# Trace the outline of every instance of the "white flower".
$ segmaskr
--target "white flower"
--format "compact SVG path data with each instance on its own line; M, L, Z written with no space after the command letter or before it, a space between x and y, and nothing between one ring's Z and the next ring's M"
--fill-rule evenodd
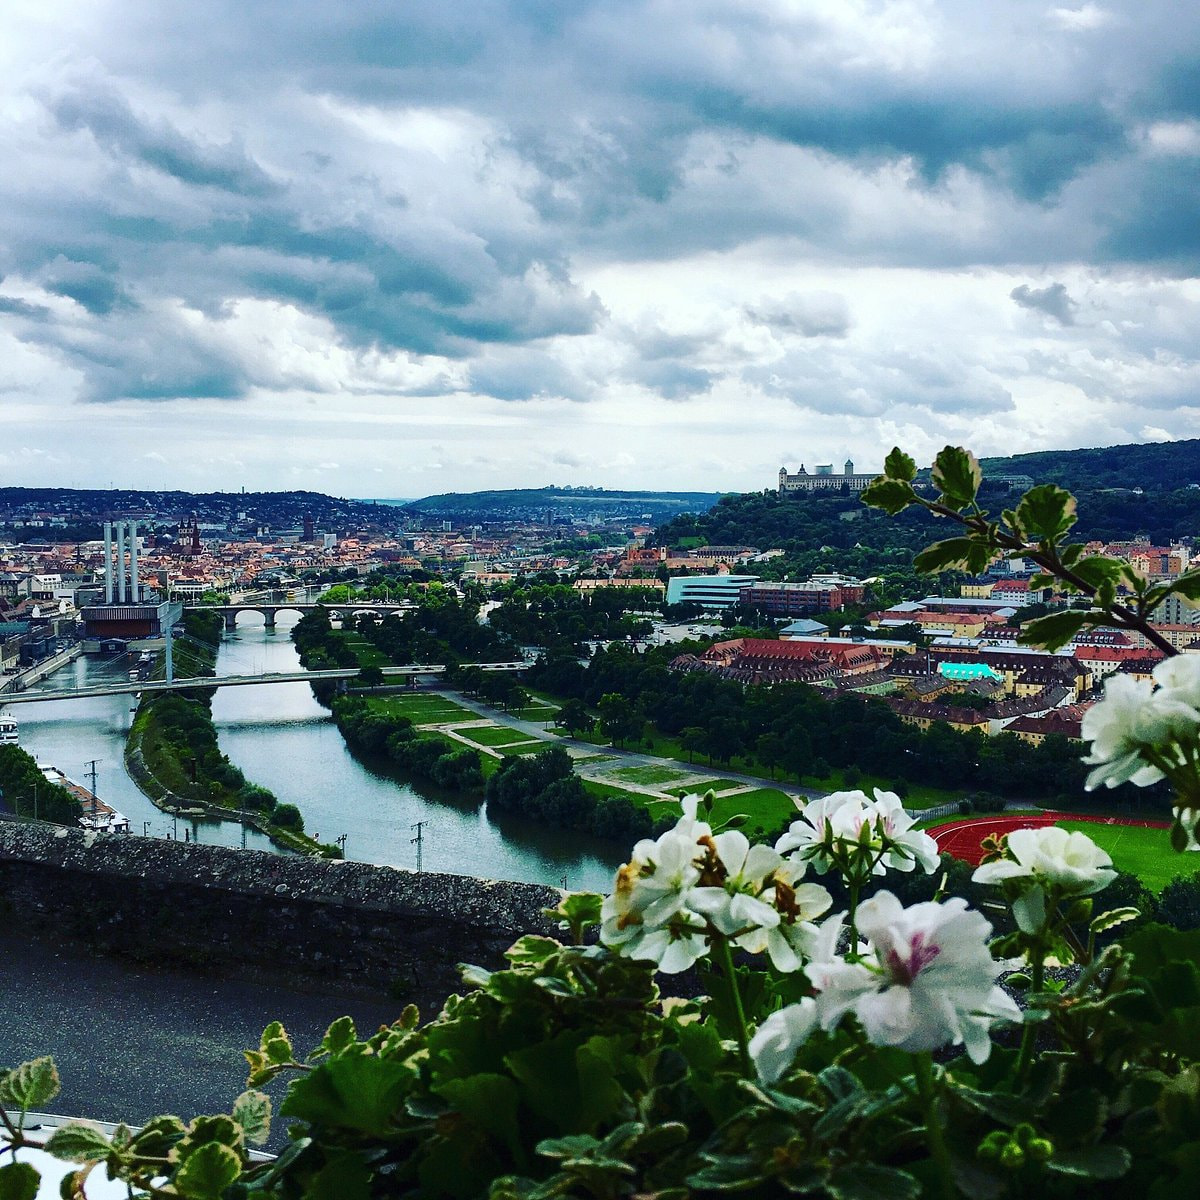
M734 940L736 945L752 953L766 952L775 968L785 974L800 968L804 960L815 956L821 947L819 930L813 922L832 906L832 897L826 888L817 884L801 884L795 887L795 880L802 872L802 867L789 873L787 864L776 873L775 884L761 895L764 901L773 905L781 918L777 924L748 931Z
M1116 676L1106 681L1104 699L1085 712L1081 724L1081 736L1092 743L1091 753L1082 761L1095 765L1085 784L1089 791L1103 783L1110 788L1128 781L1138 786L1147 786L1163 778L1163 771L1143 759L1142 752L1148 748L1177 755L1178 751L1172 744L1178 740L1195 740L1200 714L1168 687L1155 690L1152 682L1125 676Z
M1000 883L1009 879L1027 879L1031 882L1013 902L1013 914L1023 932L1035 932L1045 922L1045 889L1054 888L1063 896L1081 896L1093 894L1108 886L1116 876L1110 856L1081 831L1069 832L1054 825L1036 828L1018 829L1006 835L1005 844L1010 856L979 866L972 875L972 881L978 883Z
M1010 857L982 865L973 872L972 882L995 883L1011 878L1036 877L1043 883L1057 887L1065 894L1081 896L1094 894L1107 886L1116 876L1110 856L1083 832L1065 830L1055 825L1014 830L1005 837Z
M806 1042L817 1025L818 1015L816 1002L809 997L773 1013L761 1024L749 1043L749 1051L760 1080L767 1085L777 1082L791 1065L800 1046Z
M927 833L913 829L917 819L905 811L899 797L894 793L875 790L875 808L884 844L887 848L882 861L889 868L905 872L910 871L919 863L927 874L932 874L940 864L940 852L936 841Z
M809 802L801 810L801 816L775 844L780 853L792 853L793 859L812 863L817 871L823 873L835 867L845 870L851 862L875 875L884 875L888 869L911 871L919 863L929 874L936 870L940 857L936 842L926 833L912 829L916 820L904 811L900 799L895 793L876 790L873 799L861 791L836 792Z
M1198 720L1200 720L1200 655L1184 653L1167 658L1157 665L1152 672L1153 680L1169 698L1186 704L1198 711Z
M1020 1020L1020 1008L995 984L1000 967L992 958L986 943L992 928L983 916L968 909L962 898L915 904L906 910L890 892L879 892L859 907L856 924L868 945L859 962L828 961L811 964L805 971L818 990L817 1003L821 1026L831 1028L848 1011L854 1012L871 1042L915 1052L936 1049L948 1043L963 1044L974 1062L984 1062L990 1051L990 1026L998 1019Z
M759 898L769 881L784 863L782 856L768 846L752 845L741 831L731 830L717 835L710 840L717 859L726 873L723 886L696 887L690 891L687 902L690 909L707 917L716 929L727 935L733 935L751 928L777 926L781 920L779 914L771 904Z

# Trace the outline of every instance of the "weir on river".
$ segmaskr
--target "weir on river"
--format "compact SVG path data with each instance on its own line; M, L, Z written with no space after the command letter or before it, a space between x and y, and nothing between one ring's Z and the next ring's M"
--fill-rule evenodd
M421 823L421 866L426 870L513 880L606 891L623 848L507 818L500 830L477 800L437 790L370 767L351 755L326 709L317 703L307 682L261 688L217 689L212 706L220 747L251 781L273 790L280 802L295 803L304 816L306 830L328 843L344 834L347 858L413 869L417 864L416 828ZM229 846L242 846L243 828L235 822L172 820L142 795L123 770L123 749L131 718L129 696L107 696L23 706L19 718L21 747L79 780L88 761L98 760L96 794L129 817L135 835L186 837ZM267 630L261 617L245 613L222 641L216 667L218 676L299 670L298 657L289 635L294 618L281 615L276 629ZM125 662L83 657L35 685L48 690L114 681L128 676ZM273 850L265 836L246 830L247 848Z

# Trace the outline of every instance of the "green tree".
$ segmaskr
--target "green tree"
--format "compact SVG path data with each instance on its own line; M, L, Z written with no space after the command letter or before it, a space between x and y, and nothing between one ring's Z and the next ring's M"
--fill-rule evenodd
M645 721L626 697L616 693L609 693L602 696L597 706L601 730L616 746L621 747L625 742L640 739Z

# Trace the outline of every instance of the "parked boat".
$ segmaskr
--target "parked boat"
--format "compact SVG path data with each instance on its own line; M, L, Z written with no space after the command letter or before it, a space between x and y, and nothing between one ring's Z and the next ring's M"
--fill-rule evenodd
M79 823L84 829L108 833L131 833L131 823L128 818L97 797L93 792L70 779L58 768L50 765L39 764L39 769L48 781L67 790L80 802L83 812Z
M18 729L16 721L9 717L4 716L0 716L0 745L7 744L18 744Z

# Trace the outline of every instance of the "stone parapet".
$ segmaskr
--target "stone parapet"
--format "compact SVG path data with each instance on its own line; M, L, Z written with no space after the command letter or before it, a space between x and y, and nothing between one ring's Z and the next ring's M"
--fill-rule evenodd
M205 970L417 1001L425 1010L459 987L458 963L498 966L504 950L521 934L553 932L541 909L557 904L561 893L548 887L370 865L113 834L92 834L60 827L0 822L0 900L6 921L146 962L185 964Z

